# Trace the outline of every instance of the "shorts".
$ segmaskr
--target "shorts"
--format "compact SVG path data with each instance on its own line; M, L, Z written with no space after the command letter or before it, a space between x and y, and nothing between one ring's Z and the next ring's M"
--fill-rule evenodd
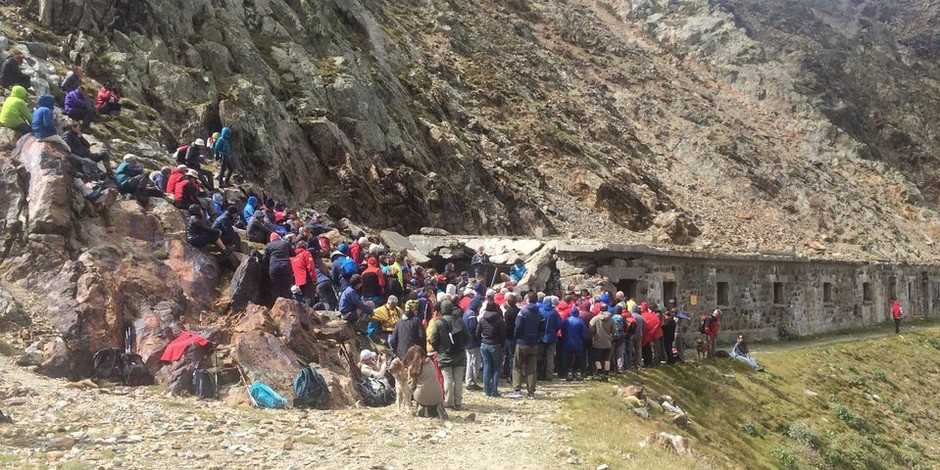
M590 355L592 362L602 362L609 361L610 359L611 348L605 348L601 349L597 348L591 348Z

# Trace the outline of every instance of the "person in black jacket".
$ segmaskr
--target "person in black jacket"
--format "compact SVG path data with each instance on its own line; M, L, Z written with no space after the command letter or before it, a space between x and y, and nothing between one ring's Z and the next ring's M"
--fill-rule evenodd
M193 204L188 207L188 211L190 215L187 220L186 231L187 243L197 248L203 248L211 244L213 244L226 255L231 252L226 247L221 240L221 232L210 227L205 219L202 209L198 204Z
M0 85L6 88L10 88L15 85L20 85L27 89L31 88L31 79L20 70L20 66L24 58L23 54L16 50L12 50L9 55L5 58L0 66Z
M240 244L240 240L238 234L235 232L234 227L235 222L238 217L238 209L230 204L222 214L217 217L213 223L212 228L220 231L222 242L227 246L231 246L237 248Z
M204 186L208 191L213 192L214 190L213 180L214 176L212 172L202 168L202 162L206 148L205 141L200 138L194 141L188 148L184 157L186 166L200 175L200 180Z
M397 357L403 359L408 350L413 346L418 346L424 351L426 347L426 334L425 330L422 326L422 320L416 316L418 304L417 300L408 300L405 304L405 311L404 316L401 320L397 322L390 339L389 344L394 351Z
M273 234L273 228L268 225L265 221L263 211L256 211L255 214L250 217L247 224L247 236L250 241L258 243L263 243L269 240L272 232Z
M498 386L499 378L502 366L502 353L505 345L506 331L506 325L498 305L494 302L487 302L485 309L477 322L476 335L480 345L483 367L483 387L486 397L499 397Z
M271 283L272 294L276 297L292 298L291 287L294 283L294 276L290 258L294 251L290 242L282 238L275 233L271 233L270 238L270 242L265 246L264 253L264 260L267 265Z
M667 364L672 364L680 361L677 355L673 353L674 345L676 337L677 324L673 310L669 310L663 313L663 319L661 327L663 334L663 339L665 351L665 355Z
M63 134L63 138L70 148L71 157L76 166L80 167L86 178L91 179L97 179L101 176L97 164L100 162L104 164L107 174L112 174L112 170L110 166L110 156L107 151L101 152L91 152L90 148L90 144L82 135L80 129L80 121L73 121L67 125L66 132Z
M516 345L515 336L515 320L520 311L517 305L517 295L511 291L505 294L505 302L504 319L506 327L506 336L504 360L502 371L503 378L511 378Z

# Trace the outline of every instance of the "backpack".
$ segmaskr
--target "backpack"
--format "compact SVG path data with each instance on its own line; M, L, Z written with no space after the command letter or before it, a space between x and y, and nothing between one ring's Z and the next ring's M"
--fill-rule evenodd
M296 376L293 383L295 396L293 403L294 408L316 408L323 409L329 406L330 392L327 384L322 375L310 366L305 366Z
M205 369L200 368L193 371L192 390L192 394L200 398L214 399L216 396L216 384L214 379L210 373Z
M356 388L363 400L363 404L369 407L385 407L395 402L395 392L386 387L384 383L376 379L369 377L365 377L357 383Z
M319 238L318 236L319 251L324 252L329 252L330 248L330 242L328 238L321 236Z
M625 322L624 318L620 315L614 315L612 318L615 326L612 337L613 340L618 340L623 339L624 335L625 326Z
M347 278L353 275L358 273L358 267L355 261L350 256L346 256L341 259L341 266L343 274Z
M462 319L454 318L451 322L444 319L439 320L443 323L437 326L440 333L440 349L449 355L454 356L464 353L468 335L466 326Z
M131 353L121 355L121 364L123 372L123 384L127 386L141 386L152 385L154 382L154 378L147 368L140 355Z
M255 381L250 387L249 392L250 396L259 407L267 408L280 409L286 408L287 400L276 392L269 386L263 383Z
M122 376L122 369L121 362L122 350L117 348L106 348L96 352L93 358L94 368L94 372L92 378L96 379L111 380L119 380Z
M188 151L189 145L183 145L177 149L174 155L175 160L177 164L186 164L186 155Z

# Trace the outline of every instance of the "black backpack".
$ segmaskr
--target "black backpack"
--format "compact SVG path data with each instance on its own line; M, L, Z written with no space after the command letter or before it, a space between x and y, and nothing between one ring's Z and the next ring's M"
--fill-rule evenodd
M100 380L111 380L116 381L122 379L122 366L121 357L123 354L122 350L117 348L105 348L96 352L93 358L94 368L93 378Z
M192 390L193 395L200 398L215 399L217 387L214 378L206 369L200 368L193 371Z
M131 353L121 355L121 363L123 371L123 384L127 386L141 386L152 385L154 382L154 378L150 373L140 355Z
M369 407L385 407L395 402L395 391L386 387L384 383L376 379L369 377L365 377L357 383L356 388L363 400L363 404Z
M310 366L306 366L296 375L293 384L295 395L293 402L294 408L313 408L324 409L329 406L330 392L327 384L322 375Z
M452 317L451 322L441 318L441 324L439 325L441 342L440 346L442 350L450 355L464 354L465 346L468 340L468 332L466 326L461 318Z

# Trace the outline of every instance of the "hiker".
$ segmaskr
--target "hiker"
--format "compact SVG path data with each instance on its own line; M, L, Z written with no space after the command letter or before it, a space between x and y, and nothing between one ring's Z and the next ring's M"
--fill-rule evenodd
M255 196L249 196L243 211L243 219L247 221L253 216L256 210L258 203L258 198Z
M481 379L481 371L482 363L481 348L479 340L476 334L478 327L478 318L482 315L482 311L473 309L468 307L463 313L461 320L470 334L465 346L466 361L465 376L464 382L467 390L476 391L482 389L478 384ZM481 308L483 302L479 302L475 309ZM473 301L470 306L474 306Z
M345 243L341 243L334 252L330 255L331 263L331 276L333 283L341 289L345 289L352 275L358 275L358 269L354 260L346 254L348 247Z
M387 371L388 362L385 355L381 353L377 353L368 349L363 349L360 353L360 372L361 376L371 378L380 381L388 389L392 388L386 373Z
M271 235L274 231L272 227L265 221L264 214L260 211L256 211L255 214L248 219L246 230L249 241L257 243L264 243L269 240Z
M188 169L184 164L180 164L175 168L171 169L164 190L164 192L172 197L175 196L177 186L181 180L183 180Z
M489 397L499 397L498 385L503 363L502 358L506 335L506 325L499 305L494 302L488 302L478 320L475 334L480 347L482 362L483 384L484 394Z
M518 283L526 273L526 268L524 262L521 258L517 258L514 263L511 267L509 273L501 273L501 279L505 282L511 282L514 284L518 284Z
M324 310L331 311L338 308L338 301L332 280L325 269L323 263L318 258L314 257L315 261L314 265L316 272L315 278L316 282L316 292L319 303L314 307L319 310ZM312 248L308 244L308 251Z
M585 344L589 336L589 330L579 316L579 312L577 308L572 308L562 325L562 357L563 371L566 376L566 381L578 380L582 380L582 369L585 362L584 357L584 352Z
M110 83L106 82L99 90L96 96L95 106L98 112L103 115L108 115L115 116L120 114L121 108L120 101L121 97L117 89Z
M83 68L77 66L67 72L63 80L60 85L61 89L66 93L70 92L80 87L83 74Z
M370 243L367 237L363 236L352 243L350 247L350 256L355 260L357 264L362 264L364 261L364 254L368 252L369 247Z
M631 311L631 315L634 320L635 330L632 341L632 345L633 349L632 353L633 361L633 366L638 369L642 367L642 347L645 324L644 318L641 313L641 309L639 305L634 305Z
M619 297L621 301L614 308L611 316L614 326L612 337L611 362L611 369L616 372L622 372L624 365L625 343L625 338L626 322L622 314L624 304L621 294Z
M702 329L702 333L705 335L708 348L708 359L714 359L715 355L716 342L719 331L719 322L720 310L716 308L711 315L706 316L703 322Z
M31 113L26 103L27 95L27 90L19 84L12 87L9 97L4 100L2 108L0 111L0 125L15 131L17 138L31 132Z
M343 291L338 302L339 310L341 318L351 324L357 324L361 319L370 316L374 308L374 303L361 301L358 291L362 283L360 275L356 274L349 278L348 285Z
M397 322L389 339L389 345L395 353L396 357L404 359L409 349L416 347L424 354L426 341L424 328L422 326L421 318L417 317L418 300L407 300L405 304L404 314L401 319Z
M365 299L380 303L384 293L385 281L385 277L378 265L378 260L374 257L369 257L366 262L367 268L362 272L363 286L362 294Z
M202 205L199 197L200 189L197 183L198 179L198 173L191 169L186 172L183 178L176 183L174 190L174 203L177 208L185 208L192 204L197 204Z
M15 85L19 85L26 89L31 88L31 79L19 69L24 59L24 55L20 51L13 49L0 65L0 87L9 88Z
M408 379L407 385L412 391L412 398L418 406L418 417L442 417L441 407L444 403L444 390L442 382L438 378L438 371L433 362L426 354L424 350L417 346L411 346L402 357Z
M307 249L307 244L303 241L298 241L295 246L294 250L294 254L290 259L293 275L293 285L299 288L308 302L307 303L312 306L316 291L313 280L315 277L314 258Z
M81 128L83 132L90 133L90 124L97 120L97 113L86 98L81 88L77 88L66 94L64 104L65 114L75 120L81 121Z
M58 144L67 149L68 145L57 133L55 125L54 113L53 109L54 103L53 95L45 94L38 98L38 106L33 112L31 120L31 127L34 137L40 142L45 142Z
M559 298L555 296L546 296L543 301L540 310L540 315L543 317L545 324L544 330L540 338L540 360L542 365L540 372L540 379L548 381L552 381L555 371L555 358L557 350L556 346L561 328L561 319L555 307L559 304Z
M149 197L160 197L164 194L154 187L150 186L150 180L144 173L144 168L140 164L136 155L130 154L126 154L123 158L122 162L114 171L114 175L120 194L131 194L141 206L146 206Z
M612 344L612 340L615 326L610 314L607 310L603 310L589 322L591 350L590 349L591 360L594 366L595 375L599 380L604 381L609 380L607 376L610 368L610 359Z
M188 207L189 215L186 226L186 242L197 248L203 248L211 244L215 245L219 249L223 256L227 256L232 251L221 241L221 232L210 227L206 221L201 207L197 204L193 204Z
M900 335L900 328L902 317L903 312L898 299L894 299L892 306L892 316L894 320L895 328L895 333Z
M654 359L653 350L656 341L662 337L663 333L661 327L661 321L654 311L650 310L648 302L643 302L640 306L641 314L644 321L644 327L642 343L642 354L644 367L655 367L659 365Z
M663 315L661 329L663 333L663 338L666 362L668 364L673 364L680 361L677 352L675 349L675 343L677 331L677 322L674 310L667 310Z
M729 354L733 358L747 364L758 371L763 371L764 367L759 364L756 360L750 357L748 346L742 333L740 334L737 339Z
M490 263L490 257L484 251L484 246L479 246L477 252L473 256L471 260L471 265L474 270L474 275L479 276L485 274L486 265Z
M634 339L637 334L637 324L635 319L628 311L621 315L624 321L623 350L623 354L619 368L622 371L626 369L634 367Z
M202 163L206 147L204 140L200 138L189 144L184 157L184 164L191 170L193 170L199 174L200 179L206 188L210 191L214 191L213 178L213 173L206 169L202 168Z
M240 249L241 242L238 234L234 229L237 217L238 210L234 205L230 205L213 221L212 228L221 231L221 240L226 246L231 247L236 250Z
M269 238L269 242L264 249L264 261L267 266L271 285L272 294L275 298L280 297L291 298L290 288L293 284L293 271L290 260L291 255L293 252L290 242L273 232Z
M230 180L234 170L232 156L231 136L232 130L228 127L224 127L221 131L219 138L214 142L214 150L216 158L220 160L220 170L217 177L220 188L226 186L226 172Z
M459 383L464 375L466 366L466 356L464 346L469 340L469 334L461 320L453 316L454 307L450 299L441 302L441 318L436 321L436 325L430 337L430 342L433 348L437 353L437 362L443 375L445 395L445 407L458 411L462 406L463 389Z
M516 346L515 333L515 321L520 309L517 305L517 295L512 292L508 292L505 296L504 308L503 312L506 329L506 338L504 352L504 362L502 368L502 374L503 378L511 379Z
M530 400L535 398L537 371L537 365L540 339L545 329L545 322L539 311L538 304L538 293L530 292L527 297L528 305L520 311L515 320L515 328L516 348L513 372L513 385L514 391L507 396L511 398L522 398L521 389L524 378L527 386L527 396Z
M393 331L398 321L404 314L403 310L398 306L398 298L393 295L388 297L385 304L374 310L367 331L369 335L374 341L378 342L377 339L380 339L387 344Z
M90 179L98 179L100 175L98 164L102 162L108 175L112 173L110 166L110 156L107 151L101 152L91 152L90 147L90 143L85 139L80 130L80 125L78 121L72 121L68 126L66 132L62 135L63 139L68 145L70 149L71 158L82 171L85 176Z

